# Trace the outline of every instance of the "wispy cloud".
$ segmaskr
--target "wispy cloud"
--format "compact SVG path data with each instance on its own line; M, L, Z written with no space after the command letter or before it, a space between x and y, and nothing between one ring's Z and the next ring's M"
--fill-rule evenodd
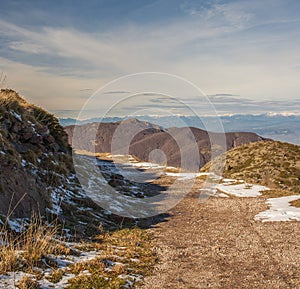
M19 89L41 104L52 108L58 105L65 108L72 98L72 106L79 108L84 98L88 97L87 87L95 90L108 81L126 74L142 71L162 71L180 75L192 81L208 94L214 94L218 91L253 99L286 97L297 98L300 89L299 80L299 70L295 68L299 62L300 28L297 1L268 0L264 1L229 1L225 2L215 1L180 1L176 14L173 6L170 10L174 15L158 15L164 1L140 4L135 10L126 11L135 21L125 21L120 14L120 23L106 23L105 27L79 29L77 25L55 25L49 26L50 21L46 21L46 25L21 25L10 20L0 20L0 35L1 39L0 50L0 69L8 72L8 80L11 86ZM60 96L60 103L51 101L53 95ZM153 17L156 21L151 21L148 11L157 12ZM59 17L54 15L47 15L48 19ZM103 11L107 11L108 7L103 7Z

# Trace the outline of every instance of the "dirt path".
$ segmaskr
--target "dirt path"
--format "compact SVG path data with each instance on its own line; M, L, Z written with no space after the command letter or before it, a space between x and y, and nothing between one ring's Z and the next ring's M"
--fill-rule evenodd
M167 222L161 223L152 229L156 238L159 261L152 276L146 277L143 289L188 288L265 288L300 288L300 222L264 223L252 220L254 216L267 208L263 198L211 198L204 204L199 203L197 194L192 193L171 211L172 216Z

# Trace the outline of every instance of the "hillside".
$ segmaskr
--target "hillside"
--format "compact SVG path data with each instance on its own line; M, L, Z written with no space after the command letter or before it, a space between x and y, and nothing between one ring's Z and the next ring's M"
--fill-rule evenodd
M71 150L68 144L66 135L56 118L39 107L29 104L15 92L11 90L1 90L0 95L0 166L1 170L0 179L0 192L1 196L0 213L4 215L10 214L9 210L15 208L12 213L16 217L28 217L32 212L44 214L47 210L51 211L55 210L55 196L63 193L63 188L66 189L68 181L74 171L72 165Z
M76 130L79 137L76 141L76 144L72 143L74 130L74 126L67 126L65 129L69 136L69 142L75 148L90 151L94 151L98 153L111 153L112 140L115 132L120 124L124 133L124 140L127 135L134 135L130 142L129 153L144 161L149 161L150 152L154 150L159 149L163 151L167 160L167 165L177 167L181 167L181 158L182 152L182 148L188 153L195 141L199 151L200 159L196 160L193 153L189 154L190 158L187 162L200 168L210 161L211 155L211 146L208 132L198 128L190 127L174 128L163 129L162 127L146 122L135 119L130 119L122 122L106 123L95 123L85 124L77 126ZM226 133L226 149L230 149L245 144L265 140L263 138L254 133L242 132ZM223 135L216 133L211 133L214 139L218 139L222 140ZM195 140L189 141L190 137L190 130L194 136ZM185 144L181 149L179 143L180 144ZM136 134L133 133L138 130L139 132Z
M150 272L156 260L149 233L136 227L138 223L131 220L127 220L99 207L82 190L76 177L66 133L56 118L41 108L29 103L12 90L0 90L0 288L58 288L133 288L133 284L141 282L142 278ZM146 192L145 188L134 186L135 190L132 194L130 189L133 185L114 172L110 161L99 161L99 165L107 181L125 194L143 197L139 191ZM102 190L97 187L100 197ZM90 158L80 154L81 158Z
M226 153L226 161L223 176L236 179L242 179L252 183L258 183L268 186L273 189L282 190L276 194L300 194L300 146L276 141L266 141L264 142L247 144L231 150ZM217 161L208 164L202 168L202 171L208 171L208 168L217 164Z
M93 234L101 223L103 227L112 228L119 226L114 222L114 217L94 203L82 190L76 177L72 159L71 150L66 133L55 117L41 108L29 103L12 90L1 90L0 95L0 213L0 225L4 223L7 217L13 221L9 222L12 229L17 229L24 220L30 219L32 215L40 215L49 220L58 219L63 225L66 231L74 232L78 235L83 234ZM108 180L115 176L108 174Z

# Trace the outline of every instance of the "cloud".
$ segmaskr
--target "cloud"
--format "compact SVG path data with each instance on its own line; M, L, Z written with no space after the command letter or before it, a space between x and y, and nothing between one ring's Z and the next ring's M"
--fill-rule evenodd
M161 71L179 75L193 82L208 94L213 94L217 91L225 91L230 96L240 96L250 99L259 99L268 98L279 99L283 97L297 98L300 89L299 80L299 70L295 69L299 60L299 21L297 17L295 3L290 8L281 0L254 1L234 1L220 4L220 1L184 1L179 14L165 21L145 22L137 23L128 21L102 30L92 29L84 31L72 26L34 26L18 25L6 20L0 20L0 35L1 39L0 50L0 70L6 70L11 86L20 89L46 107L53 107L60 104L63 109L72 98L72 106L80 107L83 98L88 98L88 91L84 91L85 86L95 90L105 83L122 75L144 71ZM148 6L134 10L135 15L147 13ZM151 4L151 9L159 11L161 0ZM62 101L54 103L53 95ZM224 96L227 102L235 102ZM123 93L121 88L120 92L111 92L111 94ZM225 101L219 97L218 102Z
M13 43L9 44L9 48L11 49L20 51L32 54L45 54L46 51L47 53L47 49L45 47L32 43L15 42L11 42Z
M103 93L105 94L127 94L131 92L128 91L109 91L107 92Z
M250 12L245 11L243 6L238 1L234 3L228 3L224 4L214 3L207 8L203 8L203 6L197 7L197 4L187 5L184 10L192 16L196 16L207 23L222 23L223 26L229 27L237 29L242 29L246 27L250 20L254 18L255 14Z
M81 98L88 93L80 90L86 87L95 87L95 89L104 84L97 79L84 79L45 73L41 67L27 65L8 60L0 57L0 71L4 71L7 75L6 84L5 82L6 87L15 89L28 99L31 102L49 109L58 109L63 108L72 110L83 106L85 101Z

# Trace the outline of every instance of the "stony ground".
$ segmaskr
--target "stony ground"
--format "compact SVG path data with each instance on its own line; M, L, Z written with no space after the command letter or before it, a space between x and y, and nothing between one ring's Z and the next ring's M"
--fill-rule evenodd
M279 222L263 223L259 221L254 221L254 215L268 208L263 197L257 198L210 198L206 203L199 203L197 193L193 192L171 211L171 216L167 222L160 223L151 229L154 233L157 243L159 262L152 276L146 277L143 289L152 288L186 288L273 288L300 288L300 277L299 273L300 259L300 222Z

